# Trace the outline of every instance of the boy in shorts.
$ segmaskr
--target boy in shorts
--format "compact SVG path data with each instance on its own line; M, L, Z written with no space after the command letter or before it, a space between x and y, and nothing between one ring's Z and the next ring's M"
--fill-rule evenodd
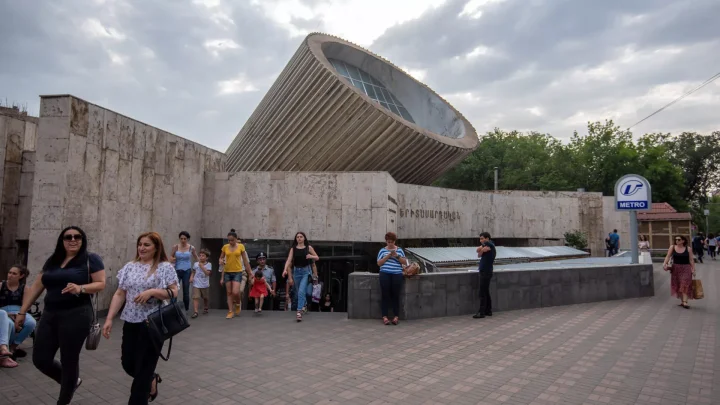
M200 261L195 263L192 269L192 273L190 278L190 282L193 286L193 304L194 312L191 317L195 319L198 315L199 300L202 298L204 303L204 309L203 314L207 314L209 305L209 278L211 274L212 266L208 261L210 254L207 249L201 249L198 256Z

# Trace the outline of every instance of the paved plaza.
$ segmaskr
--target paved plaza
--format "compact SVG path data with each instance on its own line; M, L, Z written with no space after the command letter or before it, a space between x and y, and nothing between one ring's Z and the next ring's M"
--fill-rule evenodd
M262 313L244 312L240 318L227 321L220 310L199 318L175 340L171 359L158 367L163 380L157 404L456 404L720 404L720 362L714 357L720 345L719 324L720 261L697 265L707 298L691 302L692 310L683 309L669 295L669 277L657 264L655 269L656 297L500 313L479 321L467 316L404 322L397 326L383 326L379 321L349 320L341 313L310 314L298 325L290 312ZM126 404L131 381L120 368L121 323L116 324L111 341L103 340L97 352L83 351L80 375L85 381L76 394L75 404ZM0 370L0 404L54 404L59 387L33 367L29 359L23 359L19 368Z

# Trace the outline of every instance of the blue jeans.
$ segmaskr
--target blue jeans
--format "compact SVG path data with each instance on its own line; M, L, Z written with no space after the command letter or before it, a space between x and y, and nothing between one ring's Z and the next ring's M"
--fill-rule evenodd
M23 327L19 333L15 331L14 321L7 314L14 314L19 312L20 308L19 306L7 306L0 308L0 345L10 345L14 344L18 345L28 338L36 326L36 320L31 315L26 314Z
M294 308L298 311L305 307L307 303L307 298L306 294L308 283L308 278L311 273L311 269L310 265L305 267L295 267L293 273L294 288L296 299L292 299L294 304L297 299L297 303Z
M189 310L190 300L190 291L189 293L191 270L176 270L177 277L179 282L182 286L183 301L186 312Z

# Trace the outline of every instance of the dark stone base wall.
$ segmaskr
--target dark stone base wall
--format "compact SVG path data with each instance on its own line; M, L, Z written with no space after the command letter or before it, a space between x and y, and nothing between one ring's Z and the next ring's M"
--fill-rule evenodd
M653 267L647 264L608 267L596 267L564 269L497 271L492 279L490 290L493 303L493 311L502 311L576 304L609 300L654 296ZM417 319L474 314L479 307L478 276L476 272L427 273L413 278L406 278L401 300L400 319ZM381 319L380 306L381 297L378 274L366 273L351 273L349 277L348 306L348 318L353 319Z

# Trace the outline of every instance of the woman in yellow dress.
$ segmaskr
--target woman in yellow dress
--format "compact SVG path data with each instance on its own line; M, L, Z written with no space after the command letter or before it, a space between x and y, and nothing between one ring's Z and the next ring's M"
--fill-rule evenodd
M219 260L221 265L223 265L221 281L221 285L225 285L227 297L228 312L225 319L231 319L235 316L239 316L241 311L241 298L243 293L249 276L252 276L251 269L248 256L244 245L238 242L238 236L234 229L231 229L227 236L229 243L223 246Z

